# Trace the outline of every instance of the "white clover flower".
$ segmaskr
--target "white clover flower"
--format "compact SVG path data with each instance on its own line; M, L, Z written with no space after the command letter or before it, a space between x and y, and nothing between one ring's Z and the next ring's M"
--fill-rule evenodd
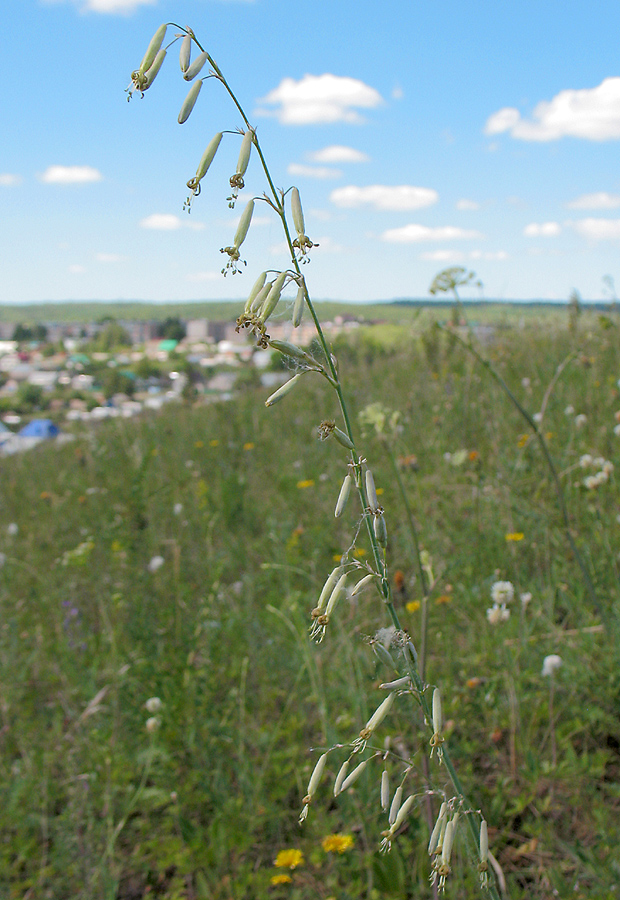
M585 478L583 482L584 486L589 490L593 490L599 486L599 482L596 475L590 475Z
M565 407L564 414L567 416L573 416L575 411L573 405L569 405Z
M525 592L520 594L520 601L523 608L526 608L532 599L532 592Z
M614 468L614 466L612 462L607 460L605 460L602 466L602 471L609 475L613 472Z
M145 727L148 733L152 734L158 730L161 724L161 721L159 717L153 716L146 720Z
M545 657L543 661L542 674L543 677L551 677L554 673L562 664L562 659L559 655L553 654Z
M179 515L180 515L183 510L183 504L179 502L174 504L173 511L174 515L178 516Z
M154 573L158 571L164 563L165 561L162 556L157 555L152 557L147 566L148 572Z
M148 712L153 714L157 712L161 709L163 705L161 699L155 696L148 699L145 703L145 707Z
M594 467L602 467L606 461L604 457L598 456L600 457L595 457L592 462Z
M529 377L524 377L521 379L521 383L522 387L526 389L530 387L531 383L531 381Z
M514 587L512 583L508 581L497 581L491 587L491 599L495 605L505 605L510 603L514 598Z
M488 620L491 625L496 625L508 620L510 616L510 610L505 607L504 605L494 604L493 607L487 609L486 614Z
M542 412L536 412L532 417L535 423L539 424L543 420L543 416Z
M19 528L17 524L13 522L14 523L10 523L7 527L7 534L10 536L14 536L18 534Z
M578 414L575 418L575 426L579 429L585 425L587 421L587 416L584 414Z
M593 464L593 457L589 454L585 454L580 457L579 462L579 466L582 468L587 468Z

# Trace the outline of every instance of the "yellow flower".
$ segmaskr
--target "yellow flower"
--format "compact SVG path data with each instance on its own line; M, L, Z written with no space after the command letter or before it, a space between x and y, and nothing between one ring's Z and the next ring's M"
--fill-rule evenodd
M545 433L545 438L548 442L549 441L554 437L554 433L550 431Z
M361 558L365 556L366 554L366 550L362 548L356 548L353 555L356 557Z
M245 450L250 450L254 449L255 446L254 442L246 442L243 446L244 451Z
M217 447L219 444L219 440L217 439L213 439L209 441L209 445L212 447Z
M327 852L335 852L341 854L353 847L354 842L353 836L349 834L332 834L324 838L322 842L323 849Z
M415 600L407 603L406 606L406 610L411 613L415 613L420 607L420 601Z
M197 449L199 449L203 447L204 446L204 442L201 440L196 440L194 443L194 447Z
M528 443L530 435L526 434L522 434L519 438L518 442L517 444L518 448L522 448Z
M302 851L296 849L280 850L273 864L277 867L293 869L304 863L304 857Z
M292 879L288 874L281 873L271 877L270 882L272 885L276 885L288 883L292 883Z
M340 554L334 554L332 558L334 562L338 563L341 561L342 557L342 555Z
M381 496L384 492L384 489L382 488L376 488L376 492L377 496Z
M444 594L437 597L435 601L436 605L441 605L450 603L452 599L449 594Z
M310 479L305 479L307 480L302 480L297 483L297 488L302 489L303 489L314 486L314 480Z
M524 539L524 534L520 532L515 532L511 533L507 533L505 536L505 541L520 541Z

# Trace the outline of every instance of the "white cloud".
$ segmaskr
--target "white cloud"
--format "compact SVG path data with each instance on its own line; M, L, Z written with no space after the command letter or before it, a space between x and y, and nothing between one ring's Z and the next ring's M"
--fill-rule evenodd
M528 237L553 237L559 235L561 231L560 223L551 221L550 222L540 223L529 223L524 229L523 234Z
M462 211L477 211L480 207L478 203L470 199L462 198L457 201L456 205L456 209Z
M270 106L276 106L275 110L258 109L255 115L276 116L282 125L301 125L318 123L349 122L357 123L363 120L355 108L374 108L383 102L381 95L373 88L357 79L327 73L319 76L306 74L300 81L284 77L279 86L257 102Z
M177 216L172 214L156 213L143 218L139 223L140 227L152 230L176 230L180 228L182 224L181 219Z
M509 258L508 252L502 250L498 251L488 251L474 250L469 254L469 258L473 260L496 261L503 261Z
M347 208L357 208L368 205L380 210L408 210L424 208L437 202L438 194L435 190L411 185L390 186L380 185L372 185L364 187L351 185L333 190L329 199L337 206Z
M197 283L208 281L214 281L221 278L221 272L209 271L201 271L194 273L188 273L185 277L188 282Z
M382 241L397 243L414 243L432 241L444 241L459 240L480 239L484 237L479 231L467 230L453 226L430 227L412 223L403 227L386 230L381 236Z
M71 274L82 274L86 272L86 268L82 265L78 264L73 264L68 266L67 271Z
M428 251L420 254L420 259L429 261L442 262L460 262L465 259L465 255L462 251L444 250L437 250L435 251Z
M566 207L570 209L614 209L620 207L620 195L614 195L607 192L596 192L594 193L582 195L574 200L567 203Z
M542 101L536 105L530 119L523 119L516 108L503 108L489 117L484 130L486 134L491 135L509 132L514 138L532 141L549 141L568 136L597 141L620 139L620 77L611 77L603 80L600 85L590 89L568 90L561 91L550 101Z
M151 230L172 231L183 227L195 230L201 230L205 228L204 223L193 220L185 219L183 220L174 214L156 213L143 218L139 223L140 227Z
M138 7L146 5L154 5L158 0L69 0L82 12L93 12L107 14L132 14ZM65 2L65 0L44 0L44 2L49 3Z
M348 146L340 145L331 145L319 150L308 154L308 158L314 162L326 164L343 163L356 163L369 161L369 157L364 153Z
M290 175L304 177L319 179L332 179L341 177L343 173L339 170L325 166L309 166L295 163L292 163L288 166L287 170Z
M16 186L22 182L22 176L16 174L8 173L0 173L0 186Z
M111 253L99 252L94 256L98 262L107 263L115 263L123 261L127 259L127 257L117 254Z
M620 219L610 219L586 218L567 223L580 235L592 241L615 240L620 240Z
M51 165L38 177L43 183L66 184L71 184L97 182L103 179L101 172L90 166L71 166Z

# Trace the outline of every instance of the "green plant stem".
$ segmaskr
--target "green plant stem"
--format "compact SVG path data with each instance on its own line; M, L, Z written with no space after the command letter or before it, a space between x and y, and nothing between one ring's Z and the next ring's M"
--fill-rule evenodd
M464 340L451 329L448 333L483 365L501 387L515 407L531 428L540 446L552 478L567 540L579 567L591 602L603 620L607 621L607 616L598 599L590 574L578 549L572 534L568 512L560 479L546 442L541 432L533 418L516 397L500 374L488 360L469 342ZM439 324L437 326L443 331L449 331Z

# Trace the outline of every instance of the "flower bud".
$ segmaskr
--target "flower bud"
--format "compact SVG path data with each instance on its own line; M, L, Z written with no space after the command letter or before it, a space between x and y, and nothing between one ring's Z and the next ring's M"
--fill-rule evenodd
M196 177L198 180L202 179L208 170L214 158L222 138L222 133L217 133L210 142L202 156L196 172Z
M482 819L480 826L479 854L481 863L486 863L488 858L488 828L486 820Z
M387 533L387 529L384 516L383 513L375 515L373 521L373 528L376 541L378 545L384 549L387 547L388 540Z
M282 399L295 387L296 383L303 373L299 373L295 375L288 381L284 384L265 401L265 407L271 407Z
M336 777L334 785L334 797L336 797L340 794L342 790L342 786L347 774L349 766L349 760L346 760L342 765Z
M319 758L312 773L308 784L307 793L308 797L312 797L316 791L325 768L328 753L324 753Z
M179 60L182 73L186 73L190 64L191 49L192 43L192 38L190 34L186 34L181 44Z
M152 84L161 67L166 56L166 49L160 49L157 54L152 64L145 74L145 79L144 90L147 90Z
M246 301L244 312L249 315L254 301L265 285L266 277L266 272L262 272L256 280Z
M395 822L401 805L403 789L403 785L401 784L396 789L390 808L388 818L388 822L390 826L393 826Z
M139 70L142 73L146 73L153 63L162 45L167 29L167 25L163 24L159 28L153 36L149 44L146 52L140 65Z
M392 826L393 831L396 832L400 827L408 814L415 801L415 797L411 794L405 801L399 809Z
M335 508L334 515L337 518L342 515L350 494L352 482L352 478L350 474L347 474L344 479Z
M254 200L250 200L246 206L241 216L233 242L235 247L239 249L246 237L249 229L254 209Z
M447 802L442 802L436 823L435 824L429 839L428 850L429 855L433 855L439 843L440 836L443 828L447 820Z
M399 690L402 688L409 688L411 684L410 678L409 674L398 679L394 680L390 682L382 683L379 686L380 689L387 690Z
M349 450L354 449L354 445L348 436L343 431L336 427L335 426L332 433L335 439L344 447Z
M366 724L364 731L372 732L377 729L390 710L393 704L397 692L391 692L383 701L373 714Z
M288 341L274 339L269 341L270 346L277 350L285 355L314 364L317 362L305 351Z
M341 787L341 791L345 791L349 787L358 779L366 767L369 760L364 760L346 777Z
M387 770L384 770L382 774L381 783L381 790L380 794L381 802L381 806L383 810L387 809L389 801L389 776Z
M183 78L187 81L193 80L198 74L206 63L208 56L207 52L203 50L199 55L184 73Z
M199 80L191 87L179 112L178 119L179 124L183 124L189 117L194 107L201 89L203 81Z
M330 574L327 579L322 590L317 603L317 608L320 612L324 607L342 573L342 567L337 565Z
M441 735L443 728L443 719L441 697L439 689L435 687L432 700L432 706L433 728L435 733Z
M298 290L294 304L292 320L293 327L297 328L301 323L304 311L305 291L304 287L300 286Z
M370 509L374 512L379 506L374 479L371 470L367 468L365 474L365 482L367 498Z
M261 309L270 291L274 282L273 280L266 283L256 296L253 301L250 308L250 314L256 314Z
M377 577L374 573L370 573L362 578L354 587L351 592L351 596L354 597L358 594L372 581Z
M242 176L244 175L247 169L249 162L254 135L252 128L245 132L242 143L238 160L236 174Z
M456 828L456 822L457 820L456 815L447 824L443 840L441 861L443 866L449 866Z
M298 234L302 236L305 232L305 226L302 208L298 189L293 186L291 193L291 209L294 226Z
M274 281L267 297L259 314L259 318L264 322L267 320L274 310L278 302L288 273L285 271L279 274Z
M344 573L339 579L327 603L327 606L324 614L329 617L331 615L344 591L346 580L348 576L348 573Z

